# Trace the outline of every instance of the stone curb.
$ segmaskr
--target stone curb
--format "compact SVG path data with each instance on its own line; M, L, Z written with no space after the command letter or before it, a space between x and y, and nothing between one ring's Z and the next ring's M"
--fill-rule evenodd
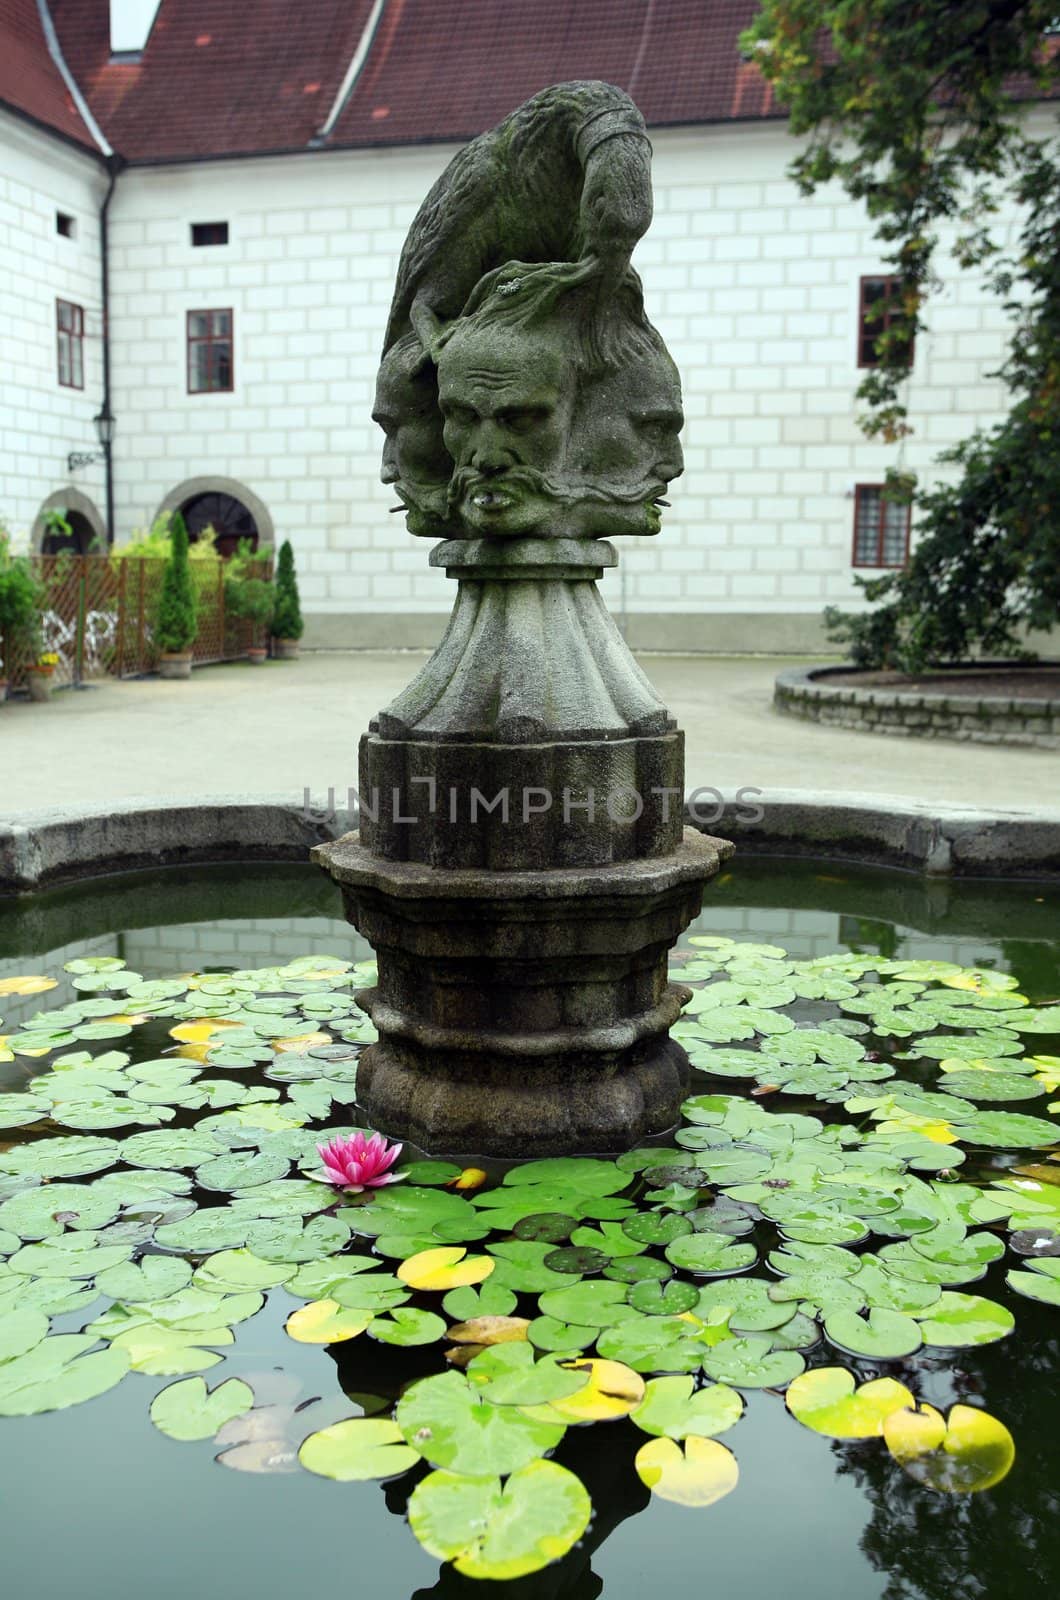
M952 695L892 690L882 686L861 688L828 684L828 678L851 672L850 664L784 669L775 677L774 706L780 712L813 721L887 735L946 739L987 744L1060 750L1060 699ZM1013 663L983 662L984 667L1003 664L1011 668Z
M721 803L697 800L698 790L686 805L686 821L703 833L733 840L740 854L803 858L896 867L932 875L977 878L1060 879L1060 809L1003 812L921 803L907 797L805 790L740 791L740 798L722 793ZM308 813L288 796L211 795L194 802L131 797L118 805L0 815L0 896L124 872L214 862L308 861L311 848L355 828L357 815L344 807Z

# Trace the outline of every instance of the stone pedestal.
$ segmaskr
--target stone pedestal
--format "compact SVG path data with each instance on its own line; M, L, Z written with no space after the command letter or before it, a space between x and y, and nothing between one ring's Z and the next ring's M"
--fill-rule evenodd
M460 584L447 634L420 673L361 740L361 831L313 853L342 889L346 914L378 952L379 984L357 998L380 1034L361 1060L357 1097L373 1126L432 1150L514 1156L623 1148L674 1123L687 1080L687 1057L668 1035L688 992L667 982L667 952L700 908L702 890L732 846L682 829L683 749L681 735L626 647L595 586L615 552L599 540L446 540L432 555Z

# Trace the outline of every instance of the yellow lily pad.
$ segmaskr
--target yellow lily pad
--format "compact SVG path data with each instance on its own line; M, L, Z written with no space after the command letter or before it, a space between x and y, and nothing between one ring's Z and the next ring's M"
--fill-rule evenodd
M402 1263L397 1270L397 1276L413 1289L446 1292L455 1288L477 1284L485 1280L494 1270L495 1262L490 1256L468 1256L465 1246L442 1246L418 1252Z
M332 1038L327 1032L314 1031L306 1034L281 1038L276 1038L271 1041L272 1048L278 1053L287 1053L304 1054L314 1047L333 1043Z
M716 1502L737 1486L739 1474L736 1458L728 1448L716 1440L691 1435L682 1444L667 1437L652 1438L637 1451L634 1464L639 1477L654 1494L680 1505L701 1508Z
M474 1190L482 1186L487 1180L487 1174L483 1169L468 1167L463 1170L458 1177L447 1186L460 1191Z
M874 1379L856 1388L853 1374L843 1367L821 1367L803 1373L792 1380L785 1393L785 1403L796 1418L812 1430L833 1438L866 1438L882 1435L887 1417L904 1407L916 1407L915 1398L904 1385L891 1378Z
M304 1305L289 1316L285 1326L289 1336L299 1342L318 1344L328 1344L356 1338L367 1329L375 1314L373 1310L344 1308L333 1299L324 1299Z
M205 1044L211 1039L213 1034L222 1029L240 1026L235 1022L218 1018L205 1018L177 1024L169 1030L170 1036L182 1043L196 1045Z
M0 980L0 995L33 995L45 992L57 986L57 980L43 975L27 975Z
M484 1315L451 1326L446 1335L449 1339L461 1344L473 1344L480 1347L525 1340L530 1323L526 1318L503 1315Z
M584 1386L569 1396L550 1402L550 1409L566 1421L575 1423L614 1420L627 1416L642 1404L645 1392L645 1378L622 1362L597 1358L561 1363L565 1369L574 1372L588 1372L588 1380Z
M1007 1475L1015 1459L1015 1444L1007 1428L987 1411L958 1404L952 1407L947 1419L926 1403L918 1409L905 1408L895 1411L885 1420L883 1432L889 1451L909 1475L927 1487L946 1493L974 1493L993 1487Z

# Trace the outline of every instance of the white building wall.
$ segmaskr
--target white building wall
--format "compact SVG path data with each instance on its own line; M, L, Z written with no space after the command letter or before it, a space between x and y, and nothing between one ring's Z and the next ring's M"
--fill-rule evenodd
M102 467L97 465L69 477L65 459L71 450L87 452L99 449L92 420L100 408L102 389L102 310L98 213L107 181L100 162L0 109L0 513L19 546L26 547L43 502L70 485L89 497L102 530L105 500ZM84 307L84 390L61 387L57 379L56 298ZM74 216L76 236L68 239L57 232L56 212Z
M128 170L120 179L112 209L112 319L118 537L144 526L181 486L212 477L245 486L264 506L276 536L294 542L310 642L340 645L434 642L452 598L445 576L428 568L426 542L409 538L378 477L380 435L369 417L376 364L400 246L416 208L455 147L431 146ZM803 200L784 174L795 147L780 123L655 132L656 216L634 259L644 279L649 313L667 339L684 376L686 476L671 488L673 506L659 539L621 541L621 570L605 579L605 593L635 643L673 648L812 648L821 642L820 608L854 598L851 562L854 482L880 482L899 449L866 442L855 423L858 278L883 266L863 209L837 192ZM924 473L938 450L1000 414L1001 386L988 376L1004 352L1005 322L999 306L971 275L953 272L930 311L931 333L919 339L908 398L917 432L901 454L904 465ZM235 320L235 391L228 396L185 393L185 313L231 306ZM192 248L191 222L228 221L227 246ZM36 194L29 213L46 222L49 204ZM21 493L26 519L36 488ZM55 442L44 453L57 470Z

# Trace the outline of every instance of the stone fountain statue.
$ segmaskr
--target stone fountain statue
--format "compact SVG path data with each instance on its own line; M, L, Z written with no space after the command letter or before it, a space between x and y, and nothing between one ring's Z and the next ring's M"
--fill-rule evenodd
M429 559L459 583L446 635L416 678L376 719L360 744L361 829L314 854L342 887L347 914L378 952L378 987L358 997L380 1034L360 1062L358 1099L375 1126L431 1149L507 1155L621 1149L674 1123L689 1073L685 1051L667 1035L688 993L667 981L667 951L699 909L703 888L731 847L683 827L683 737L625 645L595 586L617 557L606 536L658 534L668 483L682 472L680 378L648 317L629 255L651 218L650 150L640 113L620 90L602 83L572 83L545 90L455 157L416 216L403 251L373 411L386 435L382 475L398 492L410 532L440 540Z

